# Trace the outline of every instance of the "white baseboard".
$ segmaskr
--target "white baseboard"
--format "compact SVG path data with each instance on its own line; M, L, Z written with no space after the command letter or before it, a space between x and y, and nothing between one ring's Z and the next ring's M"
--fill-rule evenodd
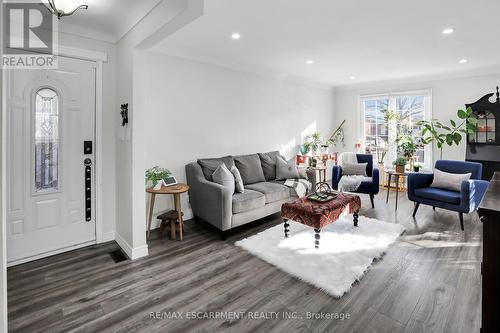
M132 260L135 260L144 257L148 255L148 248L147 244L134 248L127 242L117 233L115 233L115 240L128 257Z
M111 231L102 234L102 238L101 243L107 242L115 240L115 231Z

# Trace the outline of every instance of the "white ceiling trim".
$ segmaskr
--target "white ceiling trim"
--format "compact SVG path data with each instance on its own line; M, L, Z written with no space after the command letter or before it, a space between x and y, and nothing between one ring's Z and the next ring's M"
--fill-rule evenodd
M64 23L64 25L60 24L59 27L59 32L78 36L91 39L102 41L110 43L116 43L118 40L116 36L110 33L105 33L107 32L100 31L86 27L78 26L68 23Z
M467 78L483 76L499 76L499 84L500 82L500 66L493 66L472 70L468 70L443 74L430 75L422 76L418 76L388 80L373 81L360 83L356 83L345 85L337 85L335 88L336 91L353 91L363 89L377 88L387 86L402 84L425 83L436 81Z

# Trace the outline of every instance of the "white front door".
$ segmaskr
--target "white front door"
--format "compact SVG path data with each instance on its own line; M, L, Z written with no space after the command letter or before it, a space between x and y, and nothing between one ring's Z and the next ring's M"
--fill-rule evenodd
M9 263L13 264L50 255L54 253L95 242L95 215L94 174L95 126L95 63L71 58L60 57L58 70L7 70L7 104L8 108L7 123L8 128L7 171L8 185L7 208L7 255ZM84 152L84 141L92 142L92 151Z

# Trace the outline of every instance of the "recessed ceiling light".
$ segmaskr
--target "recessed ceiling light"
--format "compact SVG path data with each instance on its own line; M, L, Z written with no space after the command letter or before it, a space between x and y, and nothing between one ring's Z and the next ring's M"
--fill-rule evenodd
M232 33L231 37L233 40L237 40L241 38L241 35L240 34L235 32L236 33Z
M314 62L314 60L307 60L306 63L309 64L313 64Z
M356 79L356 77L354 76L350 76L349 79L352 80Z
M442 32L442 34L448 35L453 33L455 32L455 28L449 27L447 28L445 28Z
M463 59L459 60L460 65L461 64L464 64L468 62L468 60L466 59Z

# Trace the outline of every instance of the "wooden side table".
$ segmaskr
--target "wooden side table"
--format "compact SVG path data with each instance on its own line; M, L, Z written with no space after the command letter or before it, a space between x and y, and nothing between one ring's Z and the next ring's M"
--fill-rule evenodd
M386 172L387 184L386 183L387 192L386 203L388 203L390 189L392 188L391 185L391 177L395 177L396 182L395 185L396 192L395 209L397 212L398 199L399 187L401 178L402 178L404 183L404 178L408 176L408 173L404 172L405 173L399 173L393 170L387 170Z
M150 236L152 219L155 200L156 198L156 194L170 194L174 196L174 208L178 215L180 240L183 240L183 221L181 205L181 194L187 192L189 189L189 185L180 183L179 184L168 186L163 186L160 190L155 190L151 188L146 189L146 192L151 194L150 203L148 223L148 227L147 238L149 239Z

